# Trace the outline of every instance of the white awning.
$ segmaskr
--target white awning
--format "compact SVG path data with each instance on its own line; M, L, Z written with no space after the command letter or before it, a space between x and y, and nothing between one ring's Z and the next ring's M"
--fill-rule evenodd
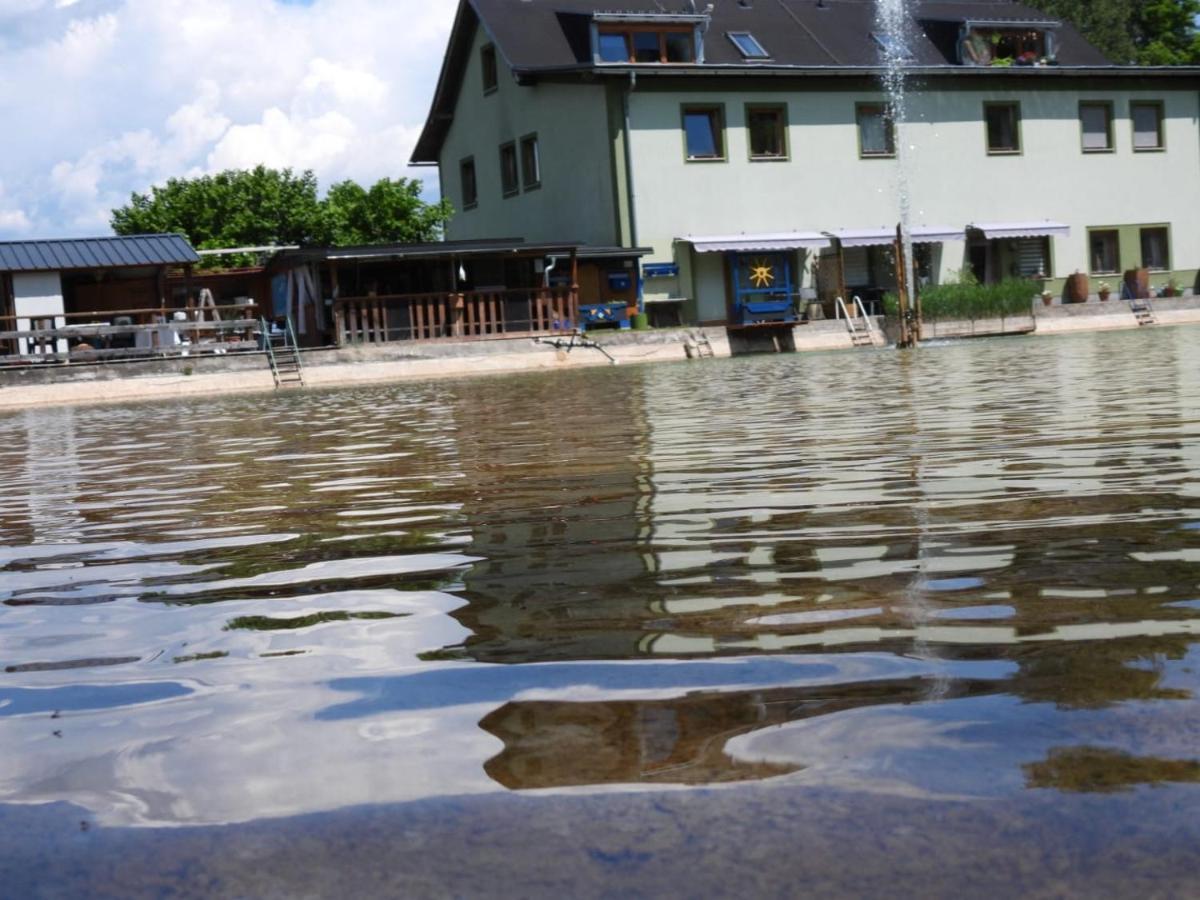
M720 252L759 252L804 249L818 249L830 246L829 237L818 232L785 232L777 233L700 236L689 235L679 239L692 244L697 253Z
M982 232L987 239L1010 239L1047 236L1052 237L1070 237L1070 225L1046 220L1037 222L995 223L975 223L968 227Z
M891 245L896 237L896 227L889 227L855 229L841 229L827 233L832 237L837 238L844 248L884 245ZM921 225L911 227L911 237L915 243L937 243L954 240L960 241L965 239L965 230L961 228L956 229L948 226L936 226Z

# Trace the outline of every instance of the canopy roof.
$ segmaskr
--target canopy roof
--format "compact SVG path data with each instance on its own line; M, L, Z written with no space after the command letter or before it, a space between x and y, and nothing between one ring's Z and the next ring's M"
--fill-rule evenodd
M826 235L813 231L799 231L793 232L704 236L686 236L678 239L691 244L698 253L716 252L760 252L805 249L818 249L830 246L830 240Z
M1047 236L1054 237L1070 237L1070 225L1046 220L1044 221L1001 223L974 223L969 228L982 232L987 239L1010 239Z
M840 229L827 233L832 237L837 239L844 248L880 245L890 245L896 238L896 227L881 227L874 228L854 229ZM921 225L912 227L910 234L915 243L937 243L954 240L960 241L965 239L965 229L938 225Z

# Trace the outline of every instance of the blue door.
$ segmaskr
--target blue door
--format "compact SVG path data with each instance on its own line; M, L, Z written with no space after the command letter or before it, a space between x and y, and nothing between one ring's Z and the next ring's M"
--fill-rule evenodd
M793 303L793 289L790 253L738 253L733 256L732 271L734 305L733 316L735 324L747 325L766 323L787 323L796 321Z

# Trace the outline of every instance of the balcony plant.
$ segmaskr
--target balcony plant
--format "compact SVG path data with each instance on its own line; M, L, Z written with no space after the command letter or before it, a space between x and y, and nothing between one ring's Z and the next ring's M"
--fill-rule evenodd
M1162 290L1162 296L1169 298L1181 296L1180 286L1176 278L1171 277Z
M1098 283L1098 296L1100 301L1103 302L1108 300L1111 294L1112 288L1110 284L1104 280Z

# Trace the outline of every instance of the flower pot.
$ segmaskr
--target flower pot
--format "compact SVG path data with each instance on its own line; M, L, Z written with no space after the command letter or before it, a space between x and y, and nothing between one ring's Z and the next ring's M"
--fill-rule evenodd
M1110 291L1104 290L1099 291L1098 295L1100 302L1104 302L1108 300L1110 296Z
M1085 303L1090 293L1090 288L1087 275L1082 273L1077 273L1071 275L1067 278L1064 302L1073 303Z
M1053 295L1047 292L1047 293L1042 294L1041 298L1044 305L1048 307L1052 305L1053 299Z

